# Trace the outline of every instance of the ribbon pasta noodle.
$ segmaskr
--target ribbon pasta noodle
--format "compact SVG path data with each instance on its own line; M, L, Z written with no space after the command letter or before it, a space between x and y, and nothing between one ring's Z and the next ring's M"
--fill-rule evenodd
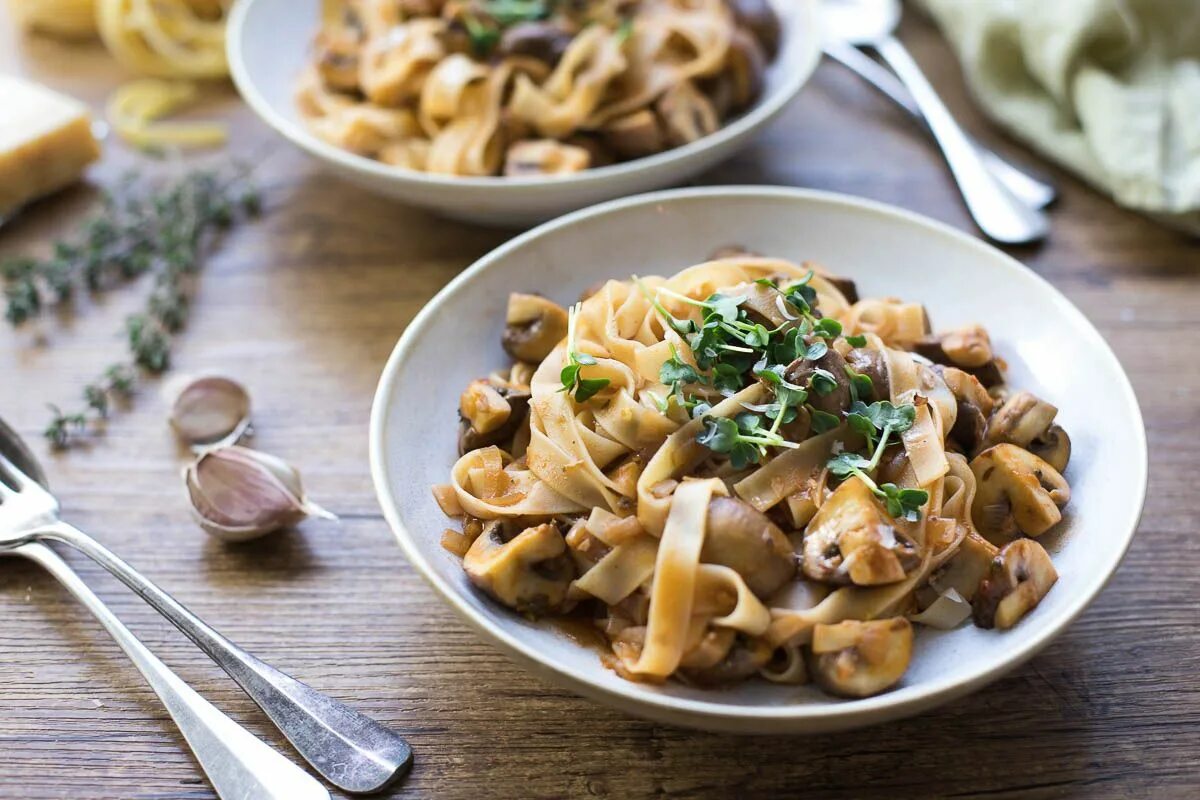
M316 136L361 156L409 169L463 176L563 174L648 155L704 137L751 106L760 93L766 68L778 43L780 24L768 3L743 5L734 0L585 0L581 2L478 0L344 0L328 0L314 43L312 63L300 79L296 103ZM421 127L367 139L359 124L363 111L415 114ZM102 0L131 3L150 0Z
M975 325L933 335L921 304L859 297L854 283L815 266L734 251L669 276L609 280L568 310L534 295L513 294L502 341L514 364L468 386L461 399L460 456L435 498L464 524L444 537L476 587L521 613L537 616L568 614L590 620L611 645L611 666L630 680L719 685L761 677L777 684L815 682L834 694L865 697L900 683L911 656L915 626L954 628L970 617L981 627L1010 628L1037 605L1058 576L1038 537L1057 523L1070 492L1064 476L1071 446L1052 405L993 379L1003 371L984 329ZM443 125L457 94L486 88L498 73L477 74L465 65L450 67L453 87L426 108L424 127Z

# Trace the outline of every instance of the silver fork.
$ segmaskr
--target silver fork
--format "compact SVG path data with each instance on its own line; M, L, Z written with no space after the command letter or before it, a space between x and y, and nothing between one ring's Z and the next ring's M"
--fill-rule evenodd
M316 770L337 787L356 794L379 791L409 770L413 751L401 736L360 713L277 670L236 646L94 539L58 518L59 505L55 497L4 454L13 450L0 444L0 553L51 540L65 543L83 552L140 595L222 667L263 710L299 752ZM0 421L0 435L16 436Z

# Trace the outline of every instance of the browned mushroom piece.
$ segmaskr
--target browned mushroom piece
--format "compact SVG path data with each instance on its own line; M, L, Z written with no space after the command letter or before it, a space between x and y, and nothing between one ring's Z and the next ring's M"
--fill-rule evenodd
M886 357L882 351L866 347L849 349L845 357L846 365L855 372L867 376L872 381L872 398L859 398L865 401L874 400L889 400L891 388Z
M804 532L802 570L807 577L824 583L869 586L898 582L920 564L920 554L914 542L897 529L895 521L863 481L854 476L842 483L824 503L810 522Z
M747 28L756 38L767 55L772 58L778 53L781 35L781 26L780 21L768 0L727 0L738 24Z
M998 553L997 547L975 532L970 532L962 541L958 549L930 578L930 585L935 586L938 591L956 590L966 601L971 601L977 592L980 584L990 568L992 560Z
M577 132L564 140L564 144L584 150L588 153L588 169L611 165L618 160L615 152L598 133L591 133Z
M701 562L727 566L738 572L752 591L760 598L765 598L777 590L795 575L796 561L791 544L785 534L764 514L742 500L728 497L716 497L709 503L704 542L700 557Z
M568 315L566 309L539 295L520 293L512 293L509 298L506 317L506 325L502 338L502 345L505 351L516 360L532 363L540 363L567 334Z
M1009 629L1038 604L1057 580L1057 573L1048 554L1040 544L1030 539L1018 539L1003 547L992 561L987 574L981 582L972 604L975 622L979 627Z
M816 682L829 692L846 697L866 697L882 692L898 683L907 669L912 655L913 630L908 620L902 617L868 621L847 620L833 625L817 624L813 632L812 648L813 658L811 672Z
M684 145L697 140L716 131L720 125L717 114L711 102L691 81L686 80L678 83L662 95L655 104L660 117L667 141L674 146Z
M620 155L626 158L637 158L656 153L666 149L665 135L658 117L650 109L643 109L627 115L616 118L605 125L601 130L605 143Z
M837 276L826 276L826 278L844 297L848 303L852 304L858 302L860 298L858 292L856 283L853 279Z
M786 368L785 379L791 383L802 387L808 390L808 403L818 410L835 415L840 419L843 411L849 408L851 402L850 383L846 370L846 363L842 355L830 347L820 358L810 359L803 357L795 360ZM814 377L822 373L822 378L814 381ZM810 339L809 344L818 340Z
M524 56L536 59L552 67L556 65L571 42L573 37L571 33L553 22L537 21L519 23L506 28L501 36L495 52L500 56Z
M993 399L975 376L955 367L939 367L938 370L957 402L957 412L954 424L948 437L955 442L968 454L974 453L983 444L987 427L987 420L993 409Z
M995 412L988 422L987 437L987 444L1011 443L1023 448L1028 448L1037 439L1047 434L1057 415L1058 409L1053 405L1038 398L1029 391L1020 391L1009 396Z
M753 676L768 663L772 654L770 646L759 640L747 640L735 638L723 658L710 666L700 669L681 669L681 675L694 684L702 686L720 686L743 681Z
M496 386L487 381L478 380L471 383L461 396L459 409L460 427L458 443L460 455L484 447L505 445L512 440L520 425L525 421L530 395L528 391L521 391L509 386Z
M563 609L569 585L574 577L574 570L563 536L555 525L547 523L526 529L507 542L503 539L503 526L496 520L487 524L464 557L463 566L472 583L502 603L522 613L541 615Z
M1003 371L1000 360L995 357L986 330L977 325L970 325L944 333L935 335L931 334L914 343L913 351L935 363L957 367L975 376L984 387L992 387L1004 382Z
M1069 436L1061 426L1054 424L1048 430L1033 441L1028 448L1033 453L1045 461L1061 473L1068 466L1071 455L1071 442Z
M325 28L320 31L314 43L316 69L323 84L330 89L346 92L356 92L359 87L359 49L361 45L361 32L347 25L335 28Z
M1041 458L1013 444L1003 443L991 447L979 454L970 464L977 483L972 510L972 518L978 530L993 542L1002 542L1018 535L1039 536L1061 521L1061 508L1070 501L1070 487L1059 472Z
M727 58L726 68L721 74L721 80L712 93L714 105L722 118L746 108L754 102L761 93L767 62L767 58L760 43L750 32L743 28L736 28L731 38Z
M538 139L518 141L509 146L505 158L504 174L508 176L553 175L569 174L588 169L590 162L589 150L550 139Z

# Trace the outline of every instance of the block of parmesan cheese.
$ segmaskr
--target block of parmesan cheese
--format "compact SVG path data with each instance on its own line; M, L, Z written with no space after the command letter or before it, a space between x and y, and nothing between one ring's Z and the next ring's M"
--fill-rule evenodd
M87 165L100 156L99 146L92 132L90 116L86 106L71 98L30 82L12 76L0 75L0 217L32 200L65 187L78 179Z

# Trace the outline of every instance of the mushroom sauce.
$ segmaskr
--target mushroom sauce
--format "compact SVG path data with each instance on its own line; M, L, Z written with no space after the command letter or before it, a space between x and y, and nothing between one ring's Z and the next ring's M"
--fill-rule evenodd
M325 22L316 37L312 64L302 78L296 102L314 133L334 145L390 165L434 173L469 176L566 174L652 154L699 139L749 107L761 93L764 70L779 46L780 22L765 0L333 0L326 3Z
M1004 385L1005 365L978 324L933 334L923 305L888 298L859 298L854 283L811 266L731 250L673 276L608 281L567 310L538 295L513 293L501 341L513 364L466 387L460 402L460 454L448 484L433 488L441 507L463 524L444 533L443 544L459 556L473 585L521 614L586 619L607 641L612 667L628 679L713 686L755 678L794 684L814 681L831 693L854 698L876 694L900 682L911 658L914 626L1010 628L1039 603L1058 577L1038 538L1057 524L1071 491L1064 477L1071 446L1051 404Z

